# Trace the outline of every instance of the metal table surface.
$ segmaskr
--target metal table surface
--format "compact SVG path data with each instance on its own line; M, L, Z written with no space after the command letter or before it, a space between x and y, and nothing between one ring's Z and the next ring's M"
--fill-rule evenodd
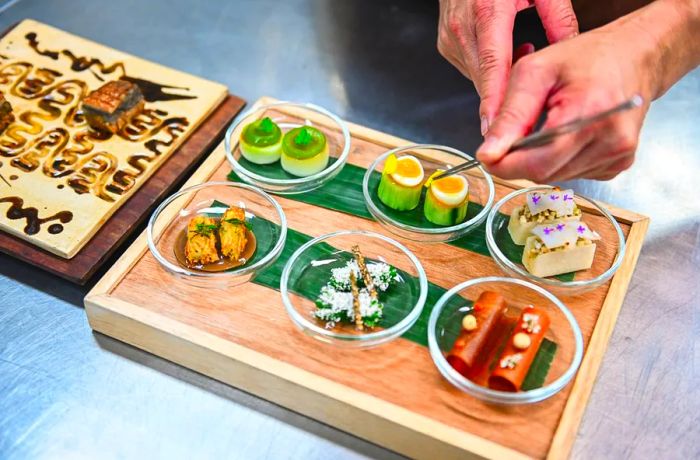
M352 121L418 141L446 143L469 151L479 144L478 98L470 85L435 52L437 2L388 0L366 1L296 0L282 1L242 0L221 2L112 0L24 0L0 6L0 30L27 16L152 60L227 84L231 91L253 101L261 95L319 103ZM395 454L90 331L81 302L89 287L80 288L0 254L0 458L351 458L368 457L393 458ZM652 106L644 129L638 159L632 170L607 183L579 182L573 184L581 193L652 216L652 226L573 449L573 458L696 458L700 456L700 313L700 200L697 193L700 153L700 71L695 70Z

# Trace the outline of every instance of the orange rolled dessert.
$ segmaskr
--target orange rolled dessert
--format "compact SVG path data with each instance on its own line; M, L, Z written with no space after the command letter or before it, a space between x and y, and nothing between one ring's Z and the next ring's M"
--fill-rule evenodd
M504 297L496 292L484 291L474 304L473 311L463 318L461 331L446 359L455 370L467 378L471 378L485 362L489 341L502 318L506 305Z
M545 311L529 306L524 309L499 358L495 369L488 380L488 387L495 390L513 392L519 391L549 327L551 321Z

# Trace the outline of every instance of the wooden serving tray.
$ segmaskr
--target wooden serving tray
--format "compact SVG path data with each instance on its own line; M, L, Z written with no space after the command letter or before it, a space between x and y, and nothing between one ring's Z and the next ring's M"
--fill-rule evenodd
M57 275L74 283L85 284L113 253L125 239L129 237L148 216L150 211L172 191L174 187L190 173L194 165L221 140L223 133L233 119L245 105L245 101L237 96L229 95L222 103L172 155L158 169L126 203L122 205L73 258L66 259L47 252L32 244L6 233L0 232L0 251Z
M568 455L632 274L649 222L647 217L609 206L625 232L628 248L621 268L608 284L580 296L564 299L580 324L586 347L581 367L573 382L552 398L537 404L515 407L504 407L484 403L453 388L437 371L425 346L402 338L372 350L342 350L322 344L298 331L287 317L278 291L251 282L213 295L177 281L160 267L148 250L143 233L86 297L85 304L89 322L93 329L388 448L416 458L560 458ZM468 278L501 274L497 266L489 257L446 244L424 244L402 241L420 258L430 281L447 289ZM341 229L366 229L388 234L377 222L279 197L291 228L315 236ZM349 162L366 168L382 151L410 142L359 126L350 124L353 141ZM185 185L224 179L230 170L221 144ZM528 183L497 180L496 199ZM601 251L599 263L608 263L614 255ZM585 212L590 223L599 217ZM272 102L265 97L256 104Z

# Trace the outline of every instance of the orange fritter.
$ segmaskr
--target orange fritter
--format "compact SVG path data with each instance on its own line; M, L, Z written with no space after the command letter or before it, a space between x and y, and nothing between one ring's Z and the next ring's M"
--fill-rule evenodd
M221 244L221 249L223 256L235 260L239 259L245 248L247 243L246 230L245 211L238 207L230 207L225 212L221 219L219 230L219 236Z
M203 216L197 216L189 222L187 230L187 239L185 247L185 256L188 263L192 266L197 265L202 265L217 262L220 258L216 246L216 240L217 224L215 220L211 218Z

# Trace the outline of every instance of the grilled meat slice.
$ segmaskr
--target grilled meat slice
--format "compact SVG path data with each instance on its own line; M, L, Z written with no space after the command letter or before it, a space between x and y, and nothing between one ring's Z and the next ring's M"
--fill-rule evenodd
M136 84L123 80L109 81L96 90L91 92L83 101L82 108L88 122L91 127L98 130L116 133L122 129L129 122L132 117L142 111L145 103L143 95L140 89Z

